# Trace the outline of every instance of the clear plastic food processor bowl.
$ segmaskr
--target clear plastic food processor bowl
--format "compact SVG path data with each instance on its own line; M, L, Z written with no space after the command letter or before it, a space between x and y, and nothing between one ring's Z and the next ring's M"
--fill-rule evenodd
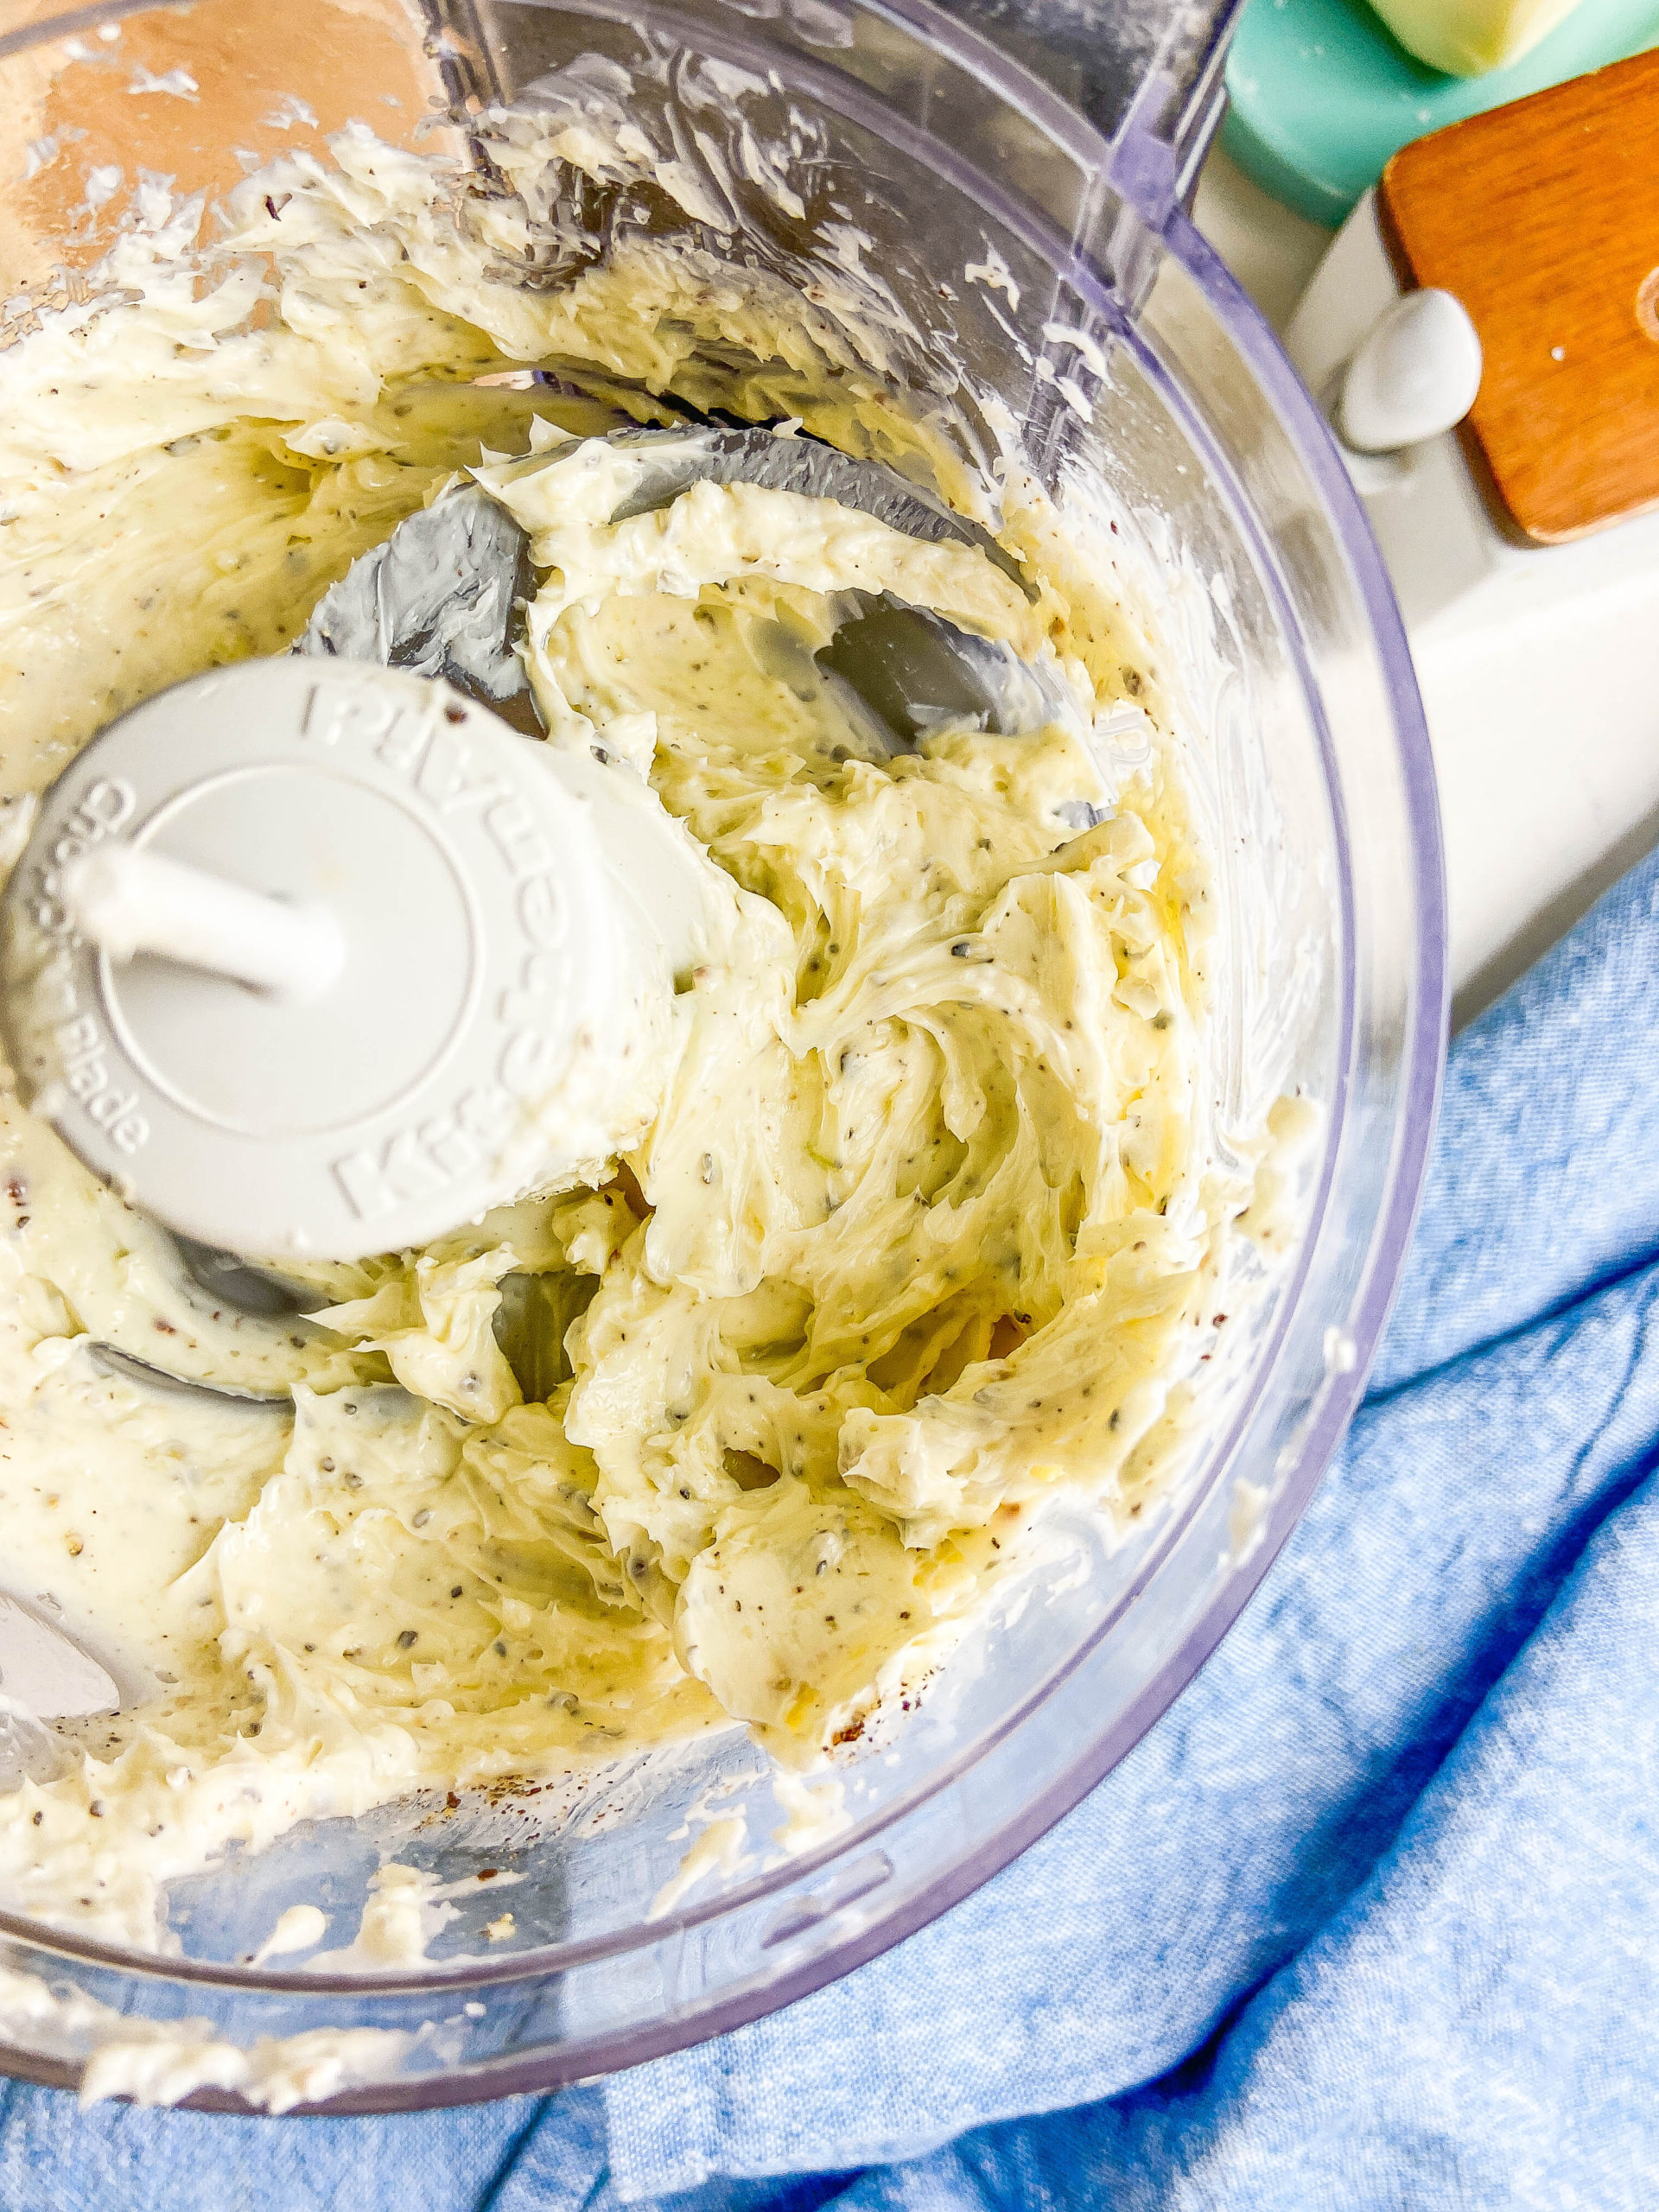
M1000 394L1033 465L1082 528L1111 531L1128 587L1160 636L1192 740L1188 771L1224 910L1216 972L1217 1127L1248 1128L1277 1090L1300 1086L1323 1113L1296 1197L1300 1241L1249 1312L1246 1352L1206 1370L1203 1443L1163 1510L1115 1551L1078 1528L1089 1571L1045 1580L1039 1599L994 1618L887 1742L837 1754L848 1824L788 1857L766 1840L785 1822L764 1761L736 1731L572 1791L562 1819L512 1797L397 1827L397 1858L448 1878L511 1867L514 1937L487 1945L470 1904L417 1967L376 1976L242 1965L290 1904L320 1903L346 1942L385 1849L386 1823L318 1823L174 1891L172 1955L131 1955L0 1913L0 1965L69 2001L3 2014L0 2066L38 2082L72 2084L112 2021L191 2022L235 2046L319 2030L403 2030L397 2056L329 2107L389 2110L544 2088L646 2060L783 2005L897 1942L988 1879L1084 1796L1150 1727L1226 1632L1298 1517L1353 1409L1405 1250L1430 1133L1444 1032L1444 891L1430 757L1402 629L1375 550L1326 429L1262 322L1183 210L1215 108L1225 22L1212 13L1081 0L289 0L74 9L0 4L2 346L85 280L145 173L212 200L258 162L364 120L383 137L468 160L472 118L588 55L615 64L646 133L695 165L728 204L720 230L702 229L665 194L588 195L596 241L639 223L808 284L861 232L861 265L891 289L898 382L941 397ZM709 1877L655 1916L685 1852L686 1814L723 1777L758 1848L759 1871ZM803 189L799 218L752 181L745 132Z

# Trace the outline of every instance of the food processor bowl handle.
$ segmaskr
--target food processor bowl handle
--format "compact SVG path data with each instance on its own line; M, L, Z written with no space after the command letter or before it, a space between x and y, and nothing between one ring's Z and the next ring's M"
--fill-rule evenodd
M951 0L950 11L1050 84L1082 112L1114 149L1114 175L1121 173L1126 159L1140 172L1156 169L1158 197L1186 198L1224 111L1224 54L1244 0Z

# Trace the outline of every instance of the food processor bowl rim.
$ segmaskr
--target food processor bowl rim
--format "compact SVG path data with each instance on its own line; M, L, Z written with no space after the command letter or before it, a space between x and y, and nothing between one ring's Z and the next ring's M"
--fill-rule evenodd
M1259 1542L1212 1599L1202 1619L1127 1709L1045 1793L934 1883L789 1973L713 2001L691 2015L608 2032L553 2052L505 2058L429 2082L365 2088L330 2101L331 2113L417 2109L553 2088L645 2063L733 2031L810 1994L893 1948L983 1885L1072 1810L1149 1731L1200 1670L1256 1590L1301 1516L1357 1410L1395 1297L1422 1198L1444 1071L1450 999L1444 847L1432 750L1404 627L1380 553L1328 427L1257 308L1182 210L1167 211L1157 229L1234 335L1325 498L1372 626L1391 702L1416 868L1415 983L1401 1053L1402 1080L1393 1151L1357 1306L1348 1323L1352 1364L1333 1376L1301 1438L1296 1460L1271 1503ZM1282 1320L1216 1464L1217 1481L1263 1382L1304 1278L1338 1150L1333 1128L1324 1181ZM1347 1029L1352 1039L1352 932L1344 944ZM869 1836L863 1832L792 1869L793 1876ZM239 2100L211 2095L201 2101L217 2109L245 2110ZM1104 1624L1076 1659L1108 1631Z
M1294 1527L1357 1407L1397 1283L1424 1180L1443 1064L1448 993L1444 865L1432 756L1402 623L1363 512L1324 421L1260 314L1180 207L1147 207L1141 219L1193 278L1244 357L1322 496L1369 617L1391 705L1417 880L1415 986L1402 1046L1394 1147L1356 1310L1347 1324L1355 1354L1349 1371L1332 1376L1268 1512L1259 1544L1211 1599L1204 1617L1111 1727L1090 1743L1056 1783L936 1881L763 1986L750 1984L692 2012L459 2070L347 2093L328 2102L331 2113L419 2108L543 2088L631 2065L716 2035L788 2004L892 1948L982 1885L1072 1808L1154 1724L1221 1641ZM0 1934L44 1952L134 1974L272 1993L369 1996L547 1978L588 1961L652 1943L783 1890L861 1847L961 1776L954 1760L948 1770L830 1843L714 1900L617 1936L550 1948L477 1967L433 1968L418 1976L278 1974L89 1942L29 1919L0 1912ZM1098 133L1043 82L926 0L860 0L995 73L999 89L1016 79L1033 121L1063 116L1071 146L1108 152ZM1217 1482L1265 1382L1300 1290L1338 1154L1339 1119L1333 1112L1324 1182L1275 1332L1211 1467ZM1125 309L1105 277L1073 248L1053 264L1108 321L1122 326ZM1121 1605L1043 1688L975 1747L976 1762L1052 1694L1122 1615ZM80 17L104 22L158 3L118 4L60 16L0 44L0 53L69 30ZM32 2079L73 2086L75 2069L7 2049L5 2070ZM1344 1038L1353 1042L1353 943L1350 929L1344 944ZM1135 1581L1144 1586L1185 1520L1179 1516ZM191 2102L245 2113L244 2100L207 2093ZM1135 163L1118 171L1133 201Z

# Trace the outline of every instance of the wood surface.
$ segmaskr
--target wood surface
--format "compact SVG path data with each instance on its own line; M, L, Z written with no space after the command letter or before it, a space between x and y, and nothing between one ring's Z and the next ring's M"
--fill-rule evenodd
M156 8L110 20L105 37L95 19L73 34L22 52L4 52L3 41L40 17L64 12L45 0L0 0L0 103L6 122L0 144L0 292L51 291L52 272L83 269L98 259L130 215L130 195L143 172L161 175L179 193L206 192L211 205L253 167L285 152L320 150L329 134L358 119L393 143L410 144L442 84L424 51L414 0L201 0L194 7Z
M1385 169L1377 196L1382 234L1403 282L1452 291L1470 311L1482 341L1484 365L1480 394L1463 431L1465 448L1502 523L1538 544L1569 540L1659 504L1659 53L1648 53L1459 124L1402 149Z

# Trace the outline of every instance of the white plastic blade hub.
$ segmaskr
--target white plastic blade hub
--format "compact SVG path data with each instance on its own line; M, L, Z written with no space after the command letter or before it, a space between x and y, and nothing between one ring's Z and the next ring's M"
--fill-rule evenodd
M443 683L366 664L288 657L244 663L175 686L118 719L87 747L50 790L0 905L0 1023L22 1094L97 1174L168 1227L214 1248L271 1260L293 1252L347 1259L423 1245L524 1192L588 1174L649 1125L655 1041L672 1033L676 971L697 963L702 922L733 889L632 768L526 737Z

